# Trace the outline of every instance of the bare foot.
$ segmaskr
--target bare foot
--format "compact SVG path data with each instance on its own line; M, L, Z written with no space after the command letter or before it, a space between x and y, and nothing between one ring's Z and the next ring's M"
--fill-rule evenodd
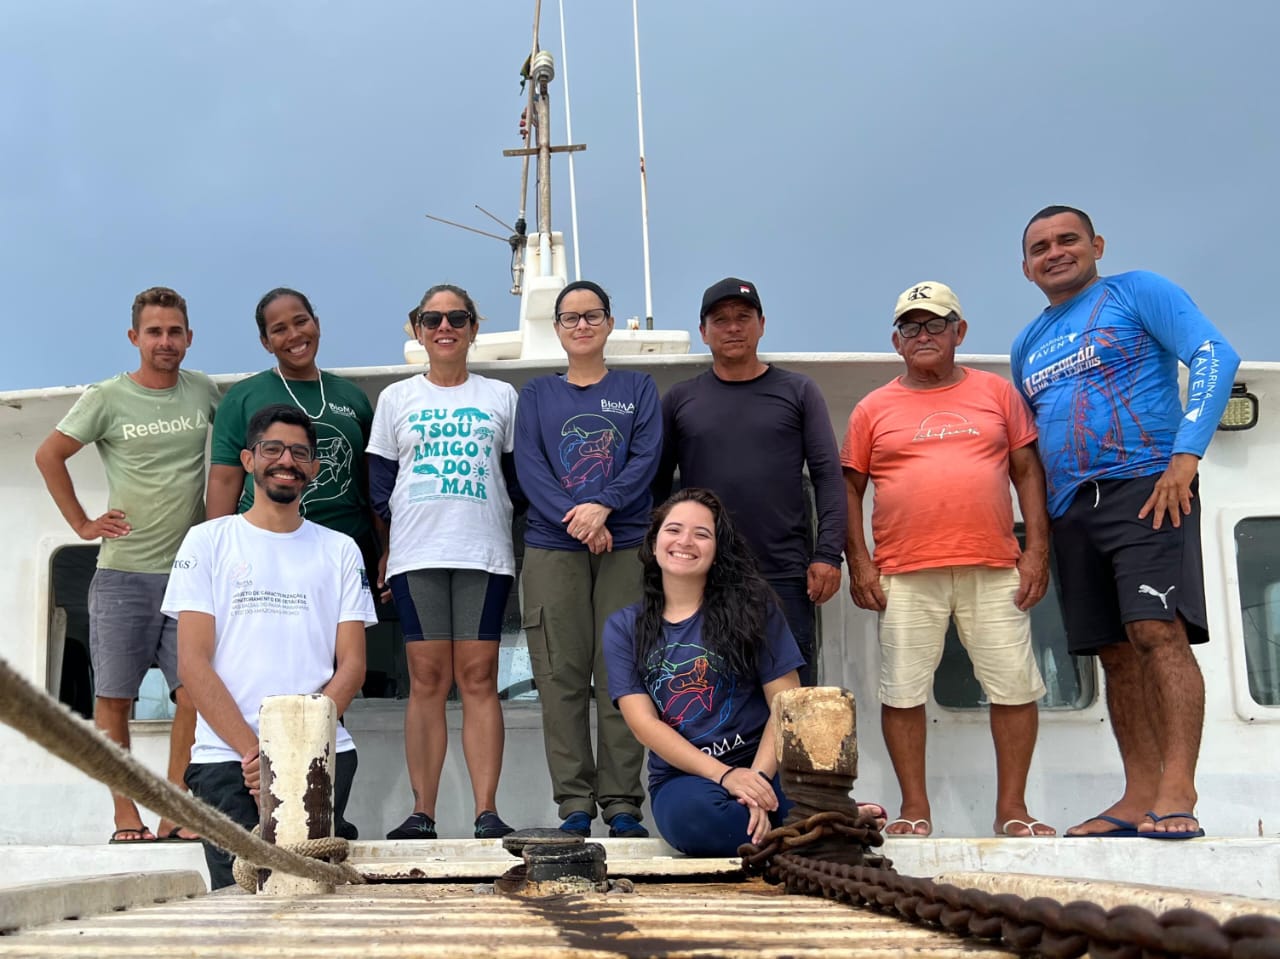
M884 831L887 821L887 813L883 806L877 803L865 802L860 802L856 804L859 819L870 818L875 828Z

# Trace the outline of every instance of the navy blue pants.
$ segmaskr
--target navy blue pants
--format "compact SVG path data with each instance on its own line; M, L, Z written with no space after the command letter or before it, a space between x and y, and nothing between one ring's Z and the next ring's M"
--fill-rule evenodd
M767 580L779 599L781 609L806 664L798 670L801 685L806 687L815 685L817 671L815 641L816 630L815 619L815 607L808 597L807 577L803 577Z
M723 787L703 777L679 774L660 785L651 795L651 806L656 826L667 844L689 856L711 858L736 856L739 845L752 841L748 833L749 810ZM771 784L779 800L779 809L770 814L771 826L780 826L792 804L781 791L779 777L775 775Z

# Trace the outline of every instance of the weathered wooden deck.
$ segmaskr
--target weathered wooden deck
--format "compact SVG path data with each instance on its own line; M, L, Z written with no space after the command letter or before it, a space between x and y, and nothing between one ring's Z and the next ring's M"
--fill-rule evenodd
M525 899L493 894L487 884L438 884L343 887L331 895L295 900L234 892L148 905L76 920L63 920L0 938L0 956L60 957L280 957L377 957L469 956L499 959L518 956L565 957L717 956L766 957L914 955L982 957L1008 954L823 899L788 896L760 881L705 884L637 883L635 891Z

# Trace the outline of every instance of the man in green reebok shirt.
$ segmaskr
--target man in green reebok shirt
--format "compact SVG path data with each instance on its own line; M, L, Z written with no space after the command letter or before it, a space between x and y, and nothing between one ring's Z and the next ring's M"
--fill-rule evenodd
M128 338L140 353L140 367L90 386L36 451L36 462L51 495L68 524L83 540L101 540L95 575L89 588L90 652L94 675L96 725L123 747L129 748L129 718L143 678L153 663L160 667L176 700L176 713L171 729L168 779L181 788L194 735L195 709L177 677L176 624L161 613L160 606L177 550L190 526L204 521L203 489L207 435L218 401L218 390L206 374L179 368L192 340L185 300L171 288L155 287L136 295ZM92 519L78 498L66 461L91 442L97 446L107 477L108 510ZM142 822L136 805L126 797L113 794L115 830L112 842L150 841L158 838ZM161 820L157 831L161 839L198 839L171 821Z

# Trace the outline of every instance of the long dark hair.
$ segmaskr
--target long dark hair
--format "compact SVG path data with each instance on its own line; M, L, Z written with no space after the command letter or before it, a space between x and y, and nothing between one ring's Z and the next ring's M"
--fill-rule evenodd
M644 567L643 577L644 587L641 612L637 622L636 660L645 674L650 670L649 660L662 646L661 636L665 603L661 569L656 559L655 545L658 534L673 507L680 502L693 502L708 508L714 519L716 554L707 576L701 609L703 617L702 641L708 652L719 657L731 673L742 679L754 679L757 673L759 652L765 641L765 627L772 590L759 573L753 553L732 522L721 500L710 490L696 487L679 490L653 511L649 527L638 552Z

